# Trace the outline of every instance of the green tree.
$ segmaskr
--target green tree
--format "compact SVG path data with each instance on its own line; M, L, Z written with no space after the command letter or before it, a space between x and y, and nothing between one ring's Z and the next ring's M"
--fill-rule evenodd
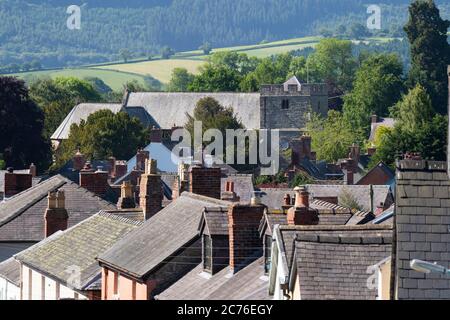
M344 117L353 127L360 128L366 136L370 129L370 119L371 115L376 114L380 116L388 116L390 108L400 99L403 88L403 82L402 77L403 69L402 64L395 54L376 54L370 56L363 61L361 66L356 73L352 91L344 97L344 107L343 105Z
M447 135L442 133L447 132L448 119L444 115L434 114L431 103L431 100L424 88L419 85L409 91L396 106L393 113L397 121L394 129L386 131L378 137L377 150L374 157L373 162L383 161L387 164L393 166L397 155L407 152L420 152L423 158L442 161L446 159Z
M449 45L447 41L447 33L450 22L441 18L439 11L433 0L416 0L409 6L409 20L404 29L408 37L410 43L411 59L411 69L409 75L409 81L410 87L420 84L426 89L431 98L435 111L443 114L447 114L447 103L448 79L446 71L450 61Z
M72 125L68 139L62 142L57 155L57 162L59 165L63 164L72 157L74 152L78 149L90 159L106 159L111 156L121 159L128 159L132 157L137 148L145 146L149 141L149 136L147 131L140 122L138 118L130 117L126 112L120 112L115 114L109 110L101 110L90 115L86 121L82 120L79 125L75 124Z
M175 53L170 47L166 46L164 47L163 47L161 51L161 55L162 59L170 59Z
M95 102L103 101L100 93L96 91L94 87L89 81L83 80L73 77L59 77L53 80L48 78L39 79L33 82L30 86L30 96L44 112L45 116L44 132L44 136L50 137L74 106L80 103Z
M209 55L211 53L212 49L212 47L210 43L208 42L204 42L199 48L199 50L202 50L205 55Z
M123 60L126 64L132 57L132 54L130 50L124 48L119 51L119 55Z
M352 53L352 46L351 41L334 39L324 39L319 42L316 47L316 51L308 57L308 65L311 82L325 82L336 85L336 87L343 91L347 91L351 89L357 65L356 60Z
M48 140L43 137L44 119L44 113L30 98L28 90L23 81L13 77L0 77L0 152L7 167L24 168L28 168L31 163L35 163L40 171L46 170L51 160L50 145Z
M312 147L317 153L317 158L321 160L325 160L330 162L334 162L347 156L349 147L354 143L357 143L362 146L364 142L359 140L362 135L357 128L353 128L344 118L341 112L330 110L328 113L328 117L324 118L320 117L319 115L313 114L307 124L307 130L312 139Z
M369 36L369 31L368 33L367 27L359 23L354 23L350 28L349 32L351 38L360 39Z
M238 91L241 79L241 75L235 70L225 66L216 66L212 64L206 64L205 66L200 68L200 74L196 75L191 83L189 84L188 89L189 91L198 92L229 92Z
M185 127L190 133L193 138L194 134L194 121L201 121L202 123L203 133L209 129L218 129L225 135L227 129L242 129L243 125L238 119L234 112L233 108L222 106L218 101L211 97L206 97L199 100L194 108L193 115L187 114L186 113L188 120Z
M171 79L168 85L168 91L173 92L184 92L188 91L188 88L190 84L194 79L194 75L188 72L188 70L184 68L175 68L174 70L173 68Z

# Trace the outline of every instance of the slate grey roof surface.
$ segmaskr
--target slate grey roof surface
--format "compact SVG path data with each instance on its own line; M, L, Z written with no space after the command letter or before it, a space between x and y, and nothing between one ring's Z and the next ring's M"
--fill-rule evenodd
M44 216L47 205L47 196L49 191L64 190L66 198L66 206L69 216L69 227L74 225L95 214L102 209L110 210L114 210L115 206L69 180L60 175L56 175L0 203L0 241L41 241L44 237Z
M259 129L260 125L260 93L175 93L153 92L146 92L144 93L131 93L128 100L127 107L144 107L161 128L165 129L169 129L174 126L184 126L187 120L186 113L192 115L197 102L201 99L207 97L211 97L215 99L222 105L226 107L232 106L238 118L240 118L246 129Z
M84 290L96 280L101 272L101 268L96 260L97 256L106 250L118 240L128 233L142 224L142 222L127 219L119 216L104 212L99 213L87 219L73 227L65 231L61 232L43 245L36 245L15 256L16 259L32 268L53 278L58 280L72 288L79 290ZM68 282L72 274L67 271L76 267L80 274L80 281L72 283Z
M70 132L70 128L72 124L79 124L82 120L86 120L92 114L98 111L103 110L110 110L114 113L117 113L121 110L122 106L121 104L95 103L83 103L74 107L71 111L56 130L51 137L51 140L57 140L68 139Z
M224 235L228 236L229 232L228 227L228 207L214 207L212 208L205 208L203 213L203 217L201 219L200 226L206 226L207 234L212 235Z
M371 205L370 186L362 185L320 185L312 184L306 186L312 197L338 197L339 203L341 203L344 195L347 194L353 196L360 206L363 211L369 212L371 209ZM393 201L389 186L383 185L373 185L373 206L375 209L377 205L381 203L387 203L391 204Z
M322 226L280 226L279 233L281 237L280 241L286 255L287 266L290 270L292 263L292 259L294 254L295 242L298 235L307 236L316 239L319 235L322 237L338 237L342 235L348 235L355 238L370 237L377 237L381 235L385 237L392 236L392 226L382 225L345 226ZM384 258L388 256L387 254Z
M264 275L263 258L260 258L245 268L234 274L231 273L229 268L225 268L213 276L204 272L202 265L198 266L166 290L155 298L159 300L266 300L270 299L268 292L268 280Z
M369 289L367 284L369 277L378 270L371 271L370 268L391 255L392 245L392 230L378 230L376 234L369 230L352 230L346 231L342 230L337 234L330 235L328 231L298 232L295 244L295 259L300 290L301 300L375 300L377 296L377 288Z
M1 277L8 281L17 286L20 286L20 264L17 260L13 258L9 258L9 259L0 263L0 277Z
M228 206L228 202L201 196L185 192L178 198L145 222L143 226L128 235L99 257L99 261L115 268L137 278L143 278L156 267L158 266L182 247L200 235L198 230L203 211L205 207L221 206Z
M226 181L230 181L234 182L234 190L236 194L240 197L240 202L249 203L254 191L253 180L253 176L250 174L230 174L221 179L221 189L223 193L225 190Z

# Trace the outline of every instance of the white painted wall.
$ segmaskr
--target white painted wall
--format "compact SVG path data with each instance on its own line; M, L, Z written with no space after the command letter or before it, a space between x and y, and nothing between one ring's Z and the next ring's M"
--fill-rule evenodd
M22 279L23 283L22 298L24 300L29 300L30 296L29 289L31 287L31 299L34 300L42 300L43 298L46 300L56 300L57 298L58 282L36 271L31 269L26 266L22 265ZM59 283L59 295L60 299L75 298L76 292L69 288ZM44 283L45 290L44 291L45 297L42 297L42 283ZM88 299L85 296L78 294L78 299ZM31 271L31 286L30 285L30 269Z
M20 288L5 279L1 278L0 279L0 300L20 300Z

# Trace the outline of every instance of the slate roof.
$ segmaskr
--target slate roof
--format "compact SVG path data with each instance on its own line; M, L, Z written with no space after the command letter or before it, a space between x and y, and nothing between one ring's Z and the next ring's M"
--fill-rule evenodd
M64 190L66 198L66 206L69 216L69 227L74 225L95 214L102 209L116 209L114 205L102 199L91 192L79 186L68 179L60 175L56 175L4 201L0 202L0 241L41 241L44 237L44 216L47 205L47 196L49 191Z
M375 300L377 296L377 288L369 289L367 283L370 276L378 271L370 268L390 256L392 249L392 230L388 229L374 230L369 229L363 230L348 229L350 230L341 230L337 233L332 234L327 230L301 231L297 233L295 244L294 267L298 276L301 300Z
M142 93L130 93L126 107L135 107L137 106L144 107L156 122L160 128L167 129L177 126L184 126L187 120L186 113L192 115L197 102L201 99L207 97L211 97L215 99L222 105L226 107L232 107L237 115L241 120L245 128L250 129L259 129L260 125L260 93L178 93L156 92L144 92Z
M229 268L225 268L213 276L204 272L201 264L199 265L170 287L156 297L157 300L266 300L270 299L268 292L268 279L264 274L263 259L262 257L233 275Z
M382 170L387 176L389 181L391 181L391 179L395 178L395 174L389 166L388 166L383 162L379 162L379 163L366 173L357 180L356 184L360 183L365 177L370 175L371 174L378 168Z
M101 272L101 268L96 260L97 256L106 250L118 240L128 233L143 223L105 212L99 212L99 213L87 219L66 231L60 232L43 245L34 246L16 255L15 258L22 263L42 273L51 277L76 290L84 290L96 280ZM80 281L73 283L69 281L72 274L68 271L74 268L79 268L80 276Z
M179 249L197 238L199 235L198 227L205 207L222 206L228 206L228 202L197 195L186 192L144 223L143 226L126 236L99 257L99 261L128 274L133 277L141 279L171 256L175 254Z
M349 236L354 237L377 237L380 235L387 236L392 235L392 226L382 225L343 226L290 226L284 225L279 227L279 237L278 241L280 241L286 255L286 260L288 264L288 270L292 266L294 251L295 240L296 240L298 234L302 234L315 237L319 235L322 237L338 237L341 235L347 235L349 232ZM316 253L320 255L320 250Z
M205 208L200 223L199 232L204 226L206 229L206 234L211 235L224 235L229 236L228 223L228 207L213 207L211 208Z
M20 264L17 260L13 258L10 258L0 263L0 277L1 277L13 284L19 287L20 285Z
M86 120L92 114L98 111L103 110L110 110L114 113L118 113L122 108L122 104L95 103L83 103L74 107L71 111L56 130L51 137L51 140L59 140L68 139L70 132L70 128L72 124L79 124L82 120Z
M253 179L253 175L249 174L230 174L221 179L221 188L222 192L225 191L225 186L227 181L231 181L234 182L234 190L236 194L240 197L240 202L249 203L254 192Z
M371 210L371 205L370 186L362 185L322 185L312 184L306 186L312 197L338 197L340 203L345 193L352 195L361 207L362 210L368 212ZM390 187L385 185L373 185L373 206L375 209L377 205L381 203L388 205L392 204L393 200L390 190Z

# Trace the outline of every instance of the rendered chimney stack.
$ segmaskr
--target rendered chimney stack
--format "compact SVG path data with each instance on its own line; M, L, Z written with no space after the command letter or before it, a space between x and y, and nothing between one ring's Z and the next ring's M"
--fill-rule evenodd
M107 193L109 185L108 182L108 172L104 171L102 167L98 167L97 171L93 170L89 161L88 161L80 172L79 177L79 182L80 186L100 196L104 196Z
M117 205L118 209L128 209L135 208L136 204L134 198L133 186L130 181L124 181L121 186L121 195L118 201Z
M226 181L225 190L222 194L222 200L233 202L239 202L240 200L240 196L239 198L235 192L234 185L235 187L235 185L233 181Z
M81 171L84 167L86 162L85 156L78 150L75 154L73 158L73 169L77 171Z
M36 177L37 175L37 167L33 164L35 163L31 163L30 167L29 168L29 175L30 173L32 177Z
M7 198L15 195L30 188L32 185L32 174L15 173L13 167L8 167L4 177L4 196Z
M161 177L157 172L157 161L152 159L148 160L148 158L145 163L145 172L141 175L140 184L140 192L139 196L140 200L140 206L143 211L146 220L154 215L162 209L163 191Z
M221 199L221 168L207 168L200 164L191 166L189 173L189 192L196 194L201 195L212 198Z
M49 237L56 232L61 230L62 231L66 230L68 226L68 220L69 216L67 211L65 207L65 195L64 191L60 190L56 192L48 192L48 206L46 210L44 218L45 220L45 225L44 229L45 237Z
M248 265L262 255L262 240L259 233L259 226L266 207L260 204L234 204L229 207L228 214L229 241L230 255L230 266L233 272L236 272Z
M176 178L173 183L172 190L172 200L174 200L178 198L183 192L185 192L189 191L189 165L184 163L185 162L181 162L178 166L178 174Z
M287 221L289 225L317 225L319 222L318 211L313 209L309 207L309 194L304 187L296 187L294 190L296 194L295 199L295 206L289 209L287 215Z

